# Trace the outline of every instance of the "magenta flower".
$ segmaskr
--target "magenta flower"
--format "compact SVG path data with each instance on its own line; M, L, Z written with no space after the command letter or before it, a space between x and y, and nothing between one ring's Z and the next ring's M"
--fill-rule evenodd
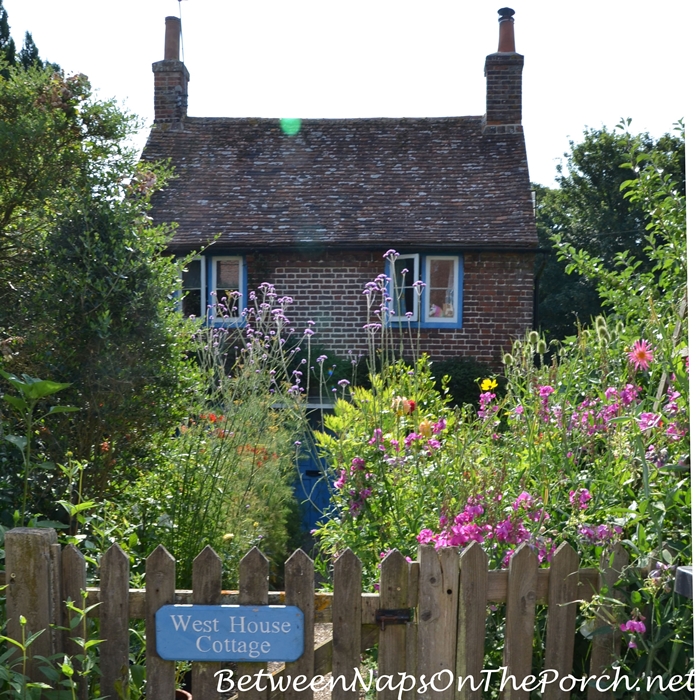
M642 339L635 342L628 354L629 362L633 365L635 370L641 369L646 371L653 360L653 352L650 344L646 340Z
M662 416L654 413L649 412L645 412L640 414L638 421L639 423L640 430L645 431L651 429L660 425Z
M365 460L359 457L354 457L351 462L351 472L354 472L358 470L364 469L365 465Z
M579 490L573 490L569 492L569 500L571 505L581 510L585 510L588 507L588 503L592 498L590 493L587 489L583 488Z
M553 387L548 385L544 385L539 387L539 396L542 398L546 398L550 396L554 391Z
M440 434L446 427L446 422L444 418L440 418L437 422L432 425L432 430L433 434Z
M416 537L419 544L429 544L435 541L435 536L432 530L426 530L421 530Z

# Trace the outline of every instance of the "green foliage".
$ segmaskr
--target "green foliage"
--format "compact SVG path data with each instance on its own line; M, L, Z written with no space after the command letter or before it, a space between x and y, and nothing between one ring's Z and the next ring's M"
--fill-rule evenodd
M115 476L144 465L153 436L172 431L189 404L198 373L188 356L191 330L176 309L171 297L179 286L179 269L163 254L170 231L167 227L154 227L148 215L151 194L167 182L167 172L158 167L139 169L134 152L123 148L121 141L136 127L134 118L121 112L112 101L94 101L87 78L80 75L69 78L48 69L14 67L0 83L0 147L4 154L0 169L0 331L8 369L71 384L64 400L81 409L80 420L66 416L41 437L45 458L60 462L67 449L90 463L88 483L96 492L104 493ZM4 476L16 470L8 454Z
M4 62L8 65L15 65L16 47L14 41L10 35L10 30L7 11L3 8L2 0L0 0L0 76L5 75L6 70L2 64Z
M480 380L491 375L492 367L468 357L457 357L444 360L432 361L431 369L437 385L441 386L445 383L449 391L451 405L464 405L468 404L475 407L479 405L479 397L480 393L479 384Z
M614 265L562 242L560 250L572 269L595 285L602 302L614 310L610 317L596 316L590 328L579 327L577 334L550 346L536 330L514 343L512 351L504 356L505 394L497 394L495 378L482 381L478 413L449 408L431 380L427 366L386 365L372 378L372 390L348 389L350 401L340 400L317 440L330 465L329 479L334 481L333 503L328 522L318 530L321 552L331 560L346 546L351 546L363 561L365 586L377 581L381 554L391 547L414 557L417 542L443 547L480 542L493 566L506 566L517 545L527 542L545 567L557 545L566 540L579 552L581 566L597 566L607 548L620 540L631 554L631 563L618 586L623 599L614 603L608 624L621 630L628 645L619 662L632 677L662 675L665 685L673 675L686 675L692 667L692 603L671 593L673 570L691 561L689 454L689 400L686 299L685 198L674 176L678 165L665 149L646 151L637 140L630 140L627 164L635 176L621 184L628 199L640 206L647 222L643 261L622 250L613 256ZM498 609L489 614L487 648L492 656L502 641L503 615ZM584 608L579 620L581 659L587 654L593 607ZM538 616L536 639L545 637L544 620ZM594 602L612 602L609 590ZM535 654L535 672L544 661ZM661 697L645 690L639 697Z
M263 284L259 297L247 314L244 328L206 327L197 332L198 361L207 381L201 386L197 413L182 415L177 433L163 438L158 445L161 457L150 472L144 472L127 491L125 504L141 523L141 547L147 551L162 542L183 566L178 568L179 585L188 586L191 580L190 563L208 543L223 557L226 587L236 587L238 561L255 544L273 561L273 575L280 571L288 553L288 521L293 513L291 481L294 474L294 442L303 429L304 412L302 392L292 390L291 369L297 349L287 343L285 310L288 298L277 299L273 287Z
M581 143L570 142L571 151L566 155L566 171L558 165L557 190L534 185L537 196L537 227L541 248L550 248L553 241L560 241L599 259L604 269L613 269L620 254L627 254L639 261L642 270L649 270L652 264L645 251L645 230L652 214L642 201L626 197L621 189L623 183L630 179L630 171L624 169L629 163L631 150L641 156L653 153L659 167L677 183L680 193L684 194L685 181L684 168L685 149L683 138L675 135L664 135L656 142L647 134L632 135L629 131L630 119L618 125L618 130L586 129ZM565 270L566 266L552 254L541 260L538 301L538 324L552 338L561 339L574 333L577 322L586 323L601 312L601 301L593 279L587 274Z

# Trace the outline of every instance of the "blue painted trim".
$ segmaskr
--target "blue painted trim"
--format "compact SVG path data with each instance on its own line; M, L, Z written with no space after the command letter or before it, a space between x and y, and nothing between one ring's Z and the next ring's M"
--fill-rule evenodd
M430 329L457 329L462 328L463 286L463 273L464 267L463 258L461 254L437 253L428 255L421 255L421 279L427 280L427 257L456 257L457 261L456 291L456 297L454 305L455 309L455 317L453 321L447 322L438 322L429 320L428 311L429 308L427 303L421 304L422 316L421 328ZM424 294L428 291L426 287Z
M461 329L463 322L463 296L464 274L464 263L462 254L447 253L419 254L420 278L424 282L427 277L427 257L457 258L457 278L456 282L455 319L449 322L438 322L429 320L427 300L427 288L425 288L417 301L420 307L420 324L418 318L410 320L400 320L392 318L388 324L393 328L406 328L417 329L420 325L420 329ZM391 267L388 259L385 263L385 274L391 277ZM393 300L394 279L391 279L390 292ZM405 253L406 256L413 253ZM397 260L395 266L400 262Z
M242 313L247 304L247 261L245 256L241 255L229 255L218 253L214 255L203 256L203 260L206 260L206 295L207 325L215 327L241 327L246 325L246 319L244 314ZM225 321L221 319L216 319L213 309L209 308L213 289L214 271L214 259L224 258L231 257L240 258L241 262L240 279L240 288L241 296L239 300L239 315L237 319L230 319Z

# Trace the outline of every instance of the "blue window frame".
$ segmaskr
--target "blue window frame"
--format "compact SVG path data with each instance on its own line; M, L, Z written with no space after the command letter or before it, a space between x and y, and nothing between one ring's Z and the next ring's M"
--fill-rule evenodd
M205 320L207 324L216 326L239 325L243 323L242 311L245 306L247 293L247 273L245 257L229 255L212 255L194 257L182 271L182 288L183 294L180 304L183 314Z
M394 308L394 314L391 321L392 325L404 324L420 325L424 328L462 328L462 318L463 261L461 255L404 254L397 257L393 264L387 263L387 276L397 278L392 280L391 292Z

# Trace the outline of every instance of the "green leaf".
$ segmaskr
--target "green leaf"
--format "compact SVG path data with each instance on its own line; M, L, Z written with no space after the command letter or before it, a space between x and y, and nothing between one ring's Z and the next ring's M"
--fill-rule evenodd
M80 408L71 406L52 406L49 410L44 416L47 416L59 413L64 413L75 412L80 410Z
M29 647L33 641L39 637L45 630L42 629L37 632L33 634L27 639L25 643L25 647Z
M634 605L638 605L641 602L642 598L641 594L637 591L632 591L631 594L631 600Z
M4 437L6 441L16 446L23 454L26 449L27 445L27 441L26 437L14 435L8 435Z
M29 408L27 403L20 397L13 396L5 394L3 398L8 403L19 412L26 412Z

